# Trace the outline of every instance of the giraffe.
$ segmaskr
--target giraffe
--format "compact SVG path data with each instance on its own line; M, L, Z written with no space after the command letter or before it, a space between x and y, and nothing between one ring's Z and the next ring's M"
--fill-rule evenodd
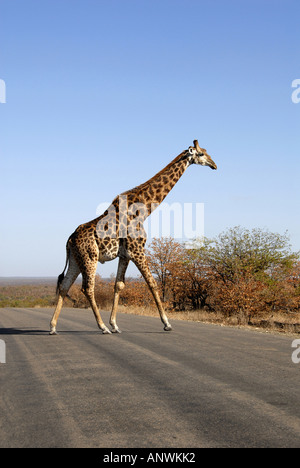
M143 228L143 223L156 207L160 205L190 165L195 164L217 169L216 165L205 149L200 147L197 140L194 140L193 145L181 153L156 175L144 183L117 196L105 212L100 216L89 222L80 225L69 238L66 245L66 262L65 267L57 282L57 301L55 310L50 323L50 335L57 335L56 326L63 302L70 288L80 273L82 274L82 290L90 304L98 326L103 334L121 333L116 321L117 310L120 294L125 286L125 274L130 260L135 264L146 282L154 298L165 331L172 330L160 298L156 282L151 273L147 262L144 249L146 241L146 234ZM119 261L114 290L114 295L110 319L111 330L104 324L95 300L94 293L95 276L98 262L104 263L118 257Z

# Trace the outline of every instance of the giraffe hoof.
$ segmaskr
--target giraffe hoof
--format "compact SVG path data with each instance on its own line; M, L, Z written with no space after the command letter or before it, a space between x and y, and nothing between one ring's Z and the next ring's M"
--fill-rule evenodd
M102 329L100 330L102 330L102 334L111 334L110 330L106 327Z
M54 329L52 330L50 330L49 335L57 335L58 334L56 330Z
M120 329L117 327L115 327L111 329L111 333L116 333L121 334L122 333Z
M172 328L170 324L166 325L165 324L164 330L167 331L172 331Z

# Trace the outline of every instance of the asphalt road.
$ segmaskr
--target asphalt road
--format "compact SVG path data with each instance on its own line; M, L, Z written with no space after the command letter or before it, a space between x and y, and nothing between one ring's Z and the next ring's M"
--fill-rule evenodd
M63 309L58 325L59 336L48 336L51 309L0 309L0 338L6 343L6 363L0 364L0 447L103 447L107 448L128 447L166 448L179 447L300 447L300 364L293 364L291 358L293 337L267 334L258 332L183 321L172 321L174 332L164 332L159 318L142 317L119 314L118 324L123 331L122 335L103 335L98 332L92 312L88 310ZM102 314L108 325L108 313Z

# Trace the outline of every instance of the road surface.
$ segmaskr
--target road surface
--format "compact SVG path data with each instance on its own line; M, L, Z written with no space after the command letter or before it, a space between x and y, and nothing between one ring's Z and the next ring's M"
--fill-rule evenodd
M6 363L0 364L0 447L102 447L106 448L129 447L163 448L182 447L300 447L300 364L293 364L291 358L293 337L184 321L172 321L174 332L164 332L159 318L143 317L119 314L118 324L124 333L120 335L103 335L98 332L91 310L63 309L58 325L59 336L48 336L51 309L0 309L0 338L6 344ZM108 314L104 312L103 317L108 325Z

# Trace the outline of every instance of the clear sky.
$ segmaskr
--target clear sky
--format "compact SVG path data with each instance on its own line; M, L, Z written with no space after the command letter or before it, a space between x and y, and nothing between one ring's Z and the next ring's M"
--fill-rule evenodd
M78 225L95 218L98 205L147 180L197 139L218 164L218 172L199 166L190 167L167 198L168 203L205 203L205 235L212 238L228 227L239 225L249 228L259 227L282 233L288 230L294 250L300 250L300 198L299 193L300 157L300 103L292 103L292 81L300 78L300 0L0 0L0 78L6 83L6 103L0 103L0 165L1 177L0 196L1 218L0 241L0 276L57 276L65 265L65 241ZM104 277L116 270L117 264L113 262L98 270Z

